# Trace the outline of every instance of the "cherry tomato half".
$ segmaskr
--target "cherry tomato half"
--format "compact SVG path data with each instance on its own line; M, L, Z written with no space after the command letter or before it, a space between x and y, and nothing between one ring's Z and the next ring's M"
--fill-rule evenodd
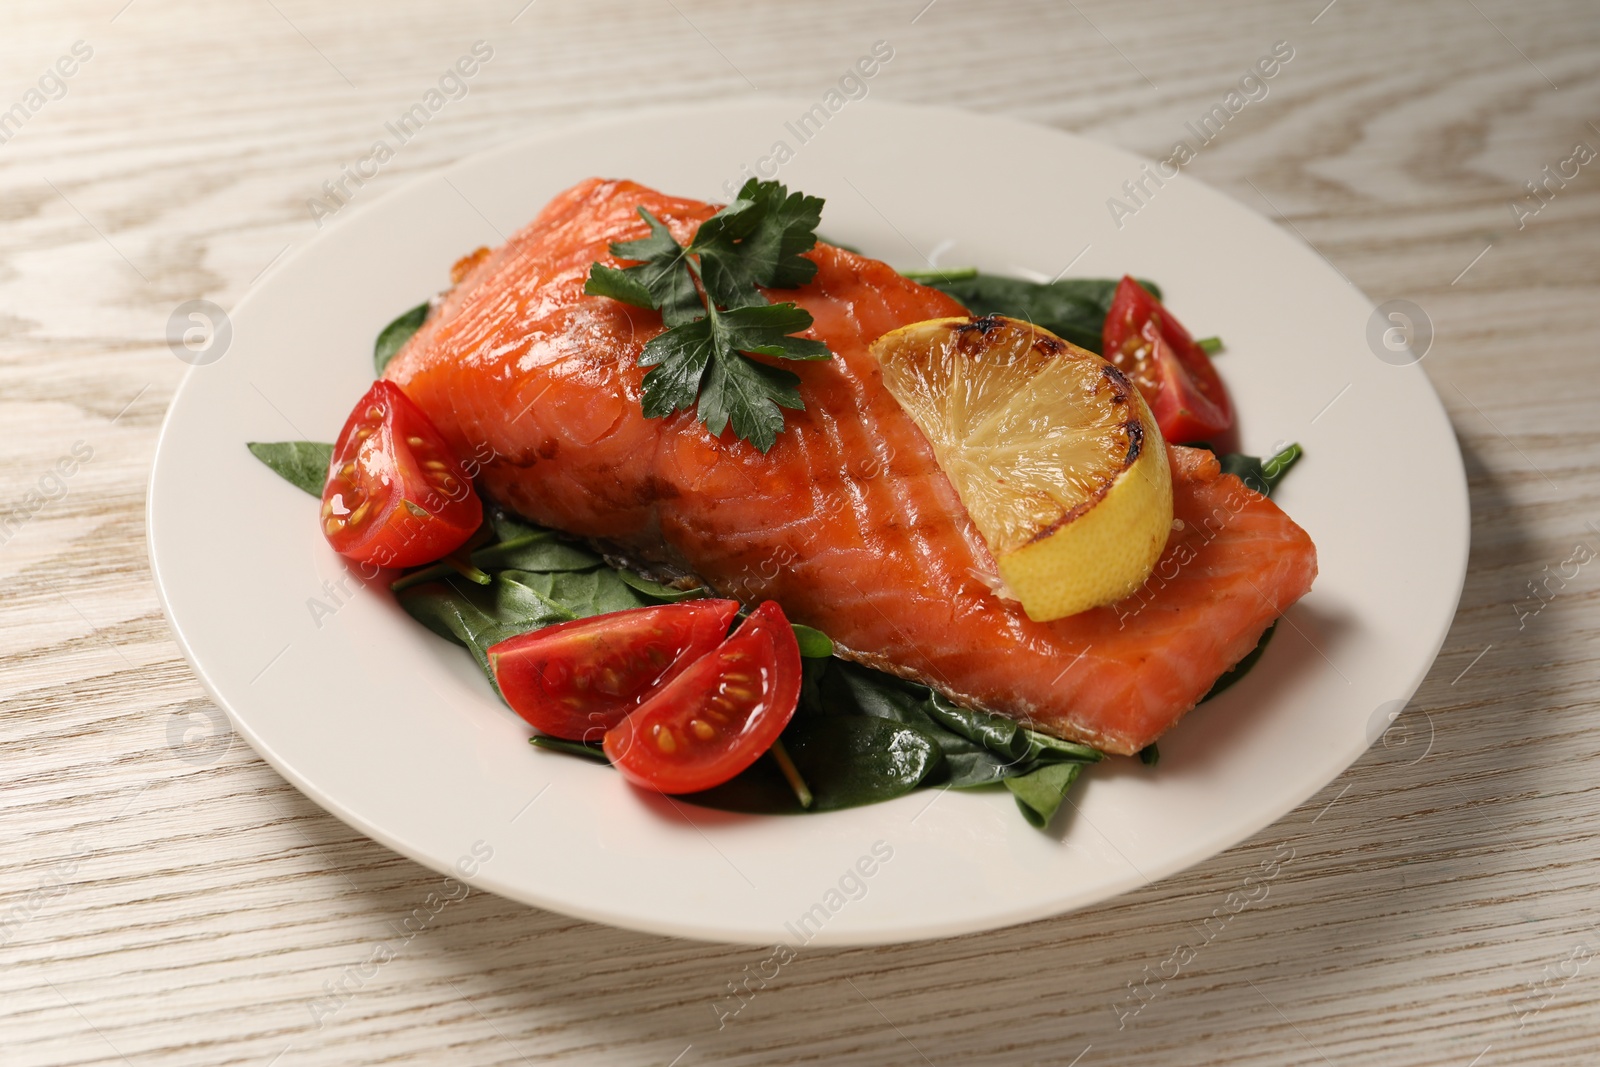
M795 712L801 685L801 662L794 632L776 602L763 602L722 645L696 661L604 736L603 748L609 759L630 782L670 794L696 792L722 783L743 771L771 747Z
M1104 357L1135 382L1148 403L1164 438L1173 444L1206 440L1230 426L1233 418L1228 395L1208 356L1176 318L1132 277L1124 276L1116 289L1102 334Z
M379 380L358 402L335 443L323 496L321 520L325 536L336 551L355 560L390 567L406 567L434 561L456 549L477 530L482 520L482 504L447 443L425 414L394 383Z
M739 605L733 600L707 599L625 610L554 625L507 639L489 648L486 655L498 686L511 708L543 733L571 740L598 741L667 682L724 641Z

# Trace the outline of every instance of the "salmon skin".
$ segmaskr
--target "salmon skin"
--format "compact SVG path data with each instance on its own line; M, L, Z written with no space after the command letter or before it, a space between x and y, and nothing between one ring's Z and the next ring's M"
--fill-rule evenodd
M1203 697L1217 678L1253 648L1267 626L1309 589L1317 569L1313 542L1278 507L1221 470L1210 452L1172 447L1176 528L1148 584L1119 603L1051 622L1032 622L1016 602L996 595L998 569L924 437L884 387L868 345L890 329L926 319L967 314L952 298L906 279L885 264L824 243L808 254L820 269L806 287L769 294L804 307L835 358L795 365L806 410L789 412L775 446L766 455L727 432L717 440L688 411L657 420L642 416L640 349L663 328L658 313L582 292L592 262L617 263L607 246L648 233L636 209L647 207L685 244L716 207L623 181L590 179L561 194L500 249L464 262L458 283L385 371L430 417L461 455L489 455L479 483L489 497L526 518L585 538L662 572L694 576L719 594L750 604L774 598L792 620L827 632L843 657L934 686L951 698L1108 751L1131 755L1155 740Z

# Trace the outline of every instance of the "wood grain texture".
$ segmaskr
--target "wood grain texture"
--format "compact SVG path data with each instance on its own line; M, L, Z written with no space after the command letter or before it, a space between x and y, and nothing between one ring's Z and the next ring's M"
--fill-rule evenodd
M494 0L326 4L305 0L8 0L0 50L0 110L12 106L79 39L94 55L0 149L0 506L18 502L77 441L94 453L0 549L0 732L4 755L0 801L0 1064L854 1064L1379 1063L1455 1067L1592 1062L1600 986L1600 900L1591 889L1600 827L1596 601L1600 567L1586 567L1534 616L1526 584L1600 538L1600 376L1592 347L1600 324L1600 162L1586 167L1520 228L1507 203L1580 141L1600 145L1600 20L1586 0L1517 5L1508 0L1135 2L827 2ZM872 93L1026 117L1157 157L1277 39L1293 42L1297 58L1189 169L1305 238L1375 301L1404 297L1426 308L1437 334L1426 364L1458 432L1471 480L1474 544L1464 598L1444 649L1397 732L1310 803L1237 849L1098 908L1000 933L888 948L806 951L719 1030L712 1004L763 952L631 935L475 894L451 905L319 1025L311 1007L441 880L350 830L294 791L219 723L161 619L144 552L144 488L159 422L183 369L161 339L173 307L198 296L230 308L277 257L316 234L305 204L478 38L495 47L494 61L355 198L356 206L474 151L584 115L651 104L765 93L816 96L879 37L897 49ZM1202 924L1262 861L1291 854L1267 894L1208 938ZM1205 943L1129 1018L1130 988L1184 944Z

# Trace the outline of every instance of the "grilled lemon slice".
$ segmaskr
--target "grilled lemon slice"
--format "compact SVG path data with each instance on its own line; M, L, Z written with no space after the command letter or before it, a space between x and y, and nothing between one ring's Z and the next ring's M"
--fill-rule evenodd
M1119 600L1144 584L1165 547L1173 520L1172 488L1166 447L1152 415L1136 388L1107 361L1024 321L992 316L930 320L895 329L872 344L888 389L927 437L939 462L995 558L1002 578L1031 619L1047 622Z

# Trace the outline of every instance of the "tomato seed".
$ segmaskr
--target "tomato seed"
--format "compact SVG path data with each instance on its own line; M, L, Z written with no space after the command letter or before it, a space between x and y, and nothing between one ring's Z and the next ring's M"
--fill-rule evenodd
M656 740L658 746L663 753L670 754L676 750L677 742L671 730L660 726L656 726Z
M691 719L689 723L689 727L696 737L702 741L709 741L716 736L716 730L709 724L699 719Z

